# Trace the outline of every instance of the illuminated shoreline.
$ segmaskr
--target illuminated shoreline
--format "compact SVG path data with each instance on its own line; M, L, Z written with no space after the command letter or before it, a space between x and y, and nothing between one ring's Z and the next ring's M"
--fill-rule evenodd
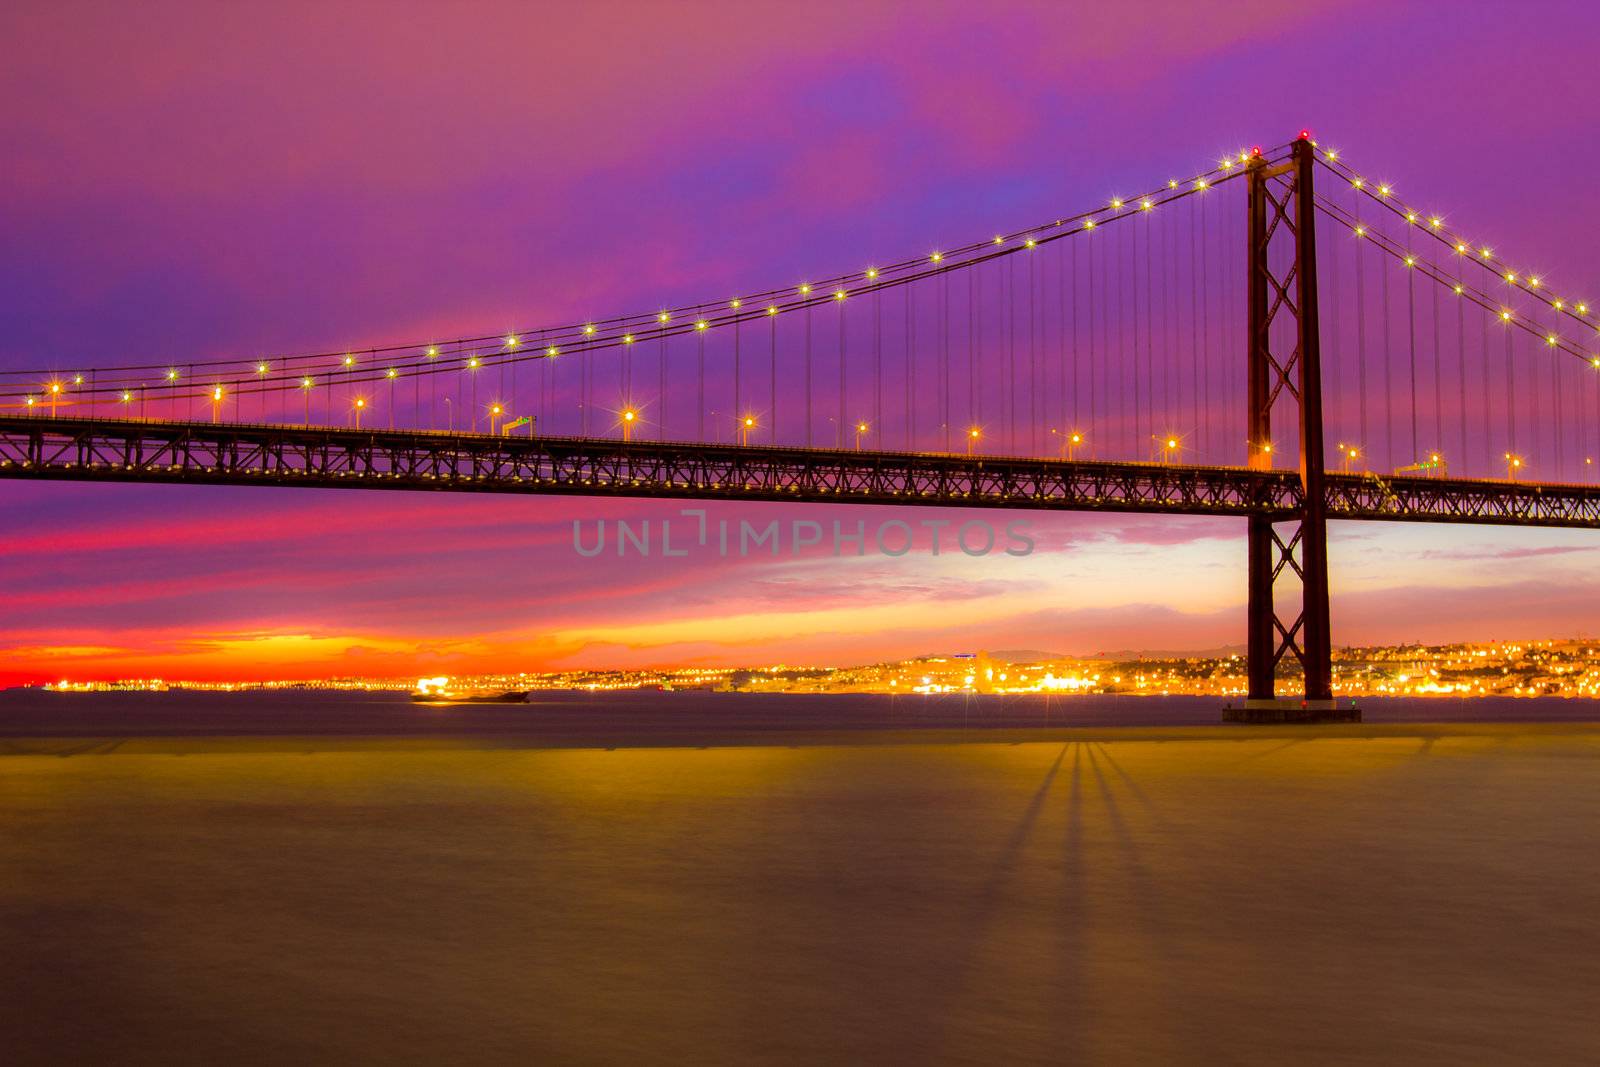
M454 676L451 683L471 688L548 691L688 690L733 692L895 694L961 693L979 695L1203 695L1233 697L1244 695L1247 683L1243 654L1159 657L1046 656L979 651L845 667L825 666L697 667L502 673ZM1600 640L1550 639L1540 641L1358 647L1335 651L1333 688L1338 696L1431 696L1600 697ZM411 691L415 679L338 677L323 679L240 681L192 681L157 679L88 680L62 679L31 687L60 693L197 691L220 692L297 689L390 692ZM1292 692L1298 677L1286 673L1280 677Z

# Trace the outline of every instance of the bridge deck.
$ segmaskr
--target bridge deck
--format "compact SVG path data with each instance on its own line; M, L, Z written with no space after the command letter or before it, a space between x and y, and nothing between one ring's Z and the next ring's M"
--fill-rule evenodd
M1301 489L1296 471L1015 457L557 437L516 437L420 430L364 430L311 426L0 415L0 477L125 482L161 482L469 492L562 494L1217 515L1292 514L1299 505ZM1600 486L1359 474L1328 475L1329 518L1600 528Z

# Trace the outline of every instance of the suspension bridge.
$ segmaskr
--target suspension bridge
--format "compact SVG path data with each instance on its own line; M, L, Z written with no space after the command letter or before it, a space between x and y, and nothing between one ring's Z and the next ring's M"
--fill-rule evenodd
M1032 226L834 275L697 303L499 334L340 351L160 363L0 370L0 477L45 479L638 496L1239 516L1247 525L1249 698L1272 708L1280 676L1301 678L1304 708L1332 708L1326 531L1328 520L1412 521L1600 528L1600 311L1444 215L1357 170L1305 132L1278 148L1242 151L1195 173Z

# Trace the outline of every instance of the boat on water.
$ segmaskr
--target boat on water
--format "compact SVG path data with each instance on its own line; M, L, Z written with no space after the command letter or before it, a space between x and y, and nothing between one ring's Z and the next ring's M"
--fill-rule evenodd
M446 705L459 704L511 703L525 703L530 691L461 688L451 686L449 677L441 677L419 679L417 687L409 696L412 702Z

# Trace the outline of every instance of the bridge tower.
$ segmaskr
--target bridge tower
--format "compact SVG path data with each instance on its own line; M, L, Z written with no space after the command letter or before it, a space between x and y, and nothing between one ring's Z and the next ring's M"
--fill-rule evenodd
M1313 145L1302 133L1286 162L1270 163L1259 156L1248 163L1248 463L1253 468L1270 469L1281 449L1272 441L1274 407L1296 407L1301 505L1291 516L1264 510L1248 518L1248 698L1245 709L1229 718L1274 721L1333 713L1326 528L1326 506L1313 179ZM1305 680L1304 704L1279 705L1275 698L1275 668L1289 654L1302 666ZM1299 597L1274 595L1297 584Z

